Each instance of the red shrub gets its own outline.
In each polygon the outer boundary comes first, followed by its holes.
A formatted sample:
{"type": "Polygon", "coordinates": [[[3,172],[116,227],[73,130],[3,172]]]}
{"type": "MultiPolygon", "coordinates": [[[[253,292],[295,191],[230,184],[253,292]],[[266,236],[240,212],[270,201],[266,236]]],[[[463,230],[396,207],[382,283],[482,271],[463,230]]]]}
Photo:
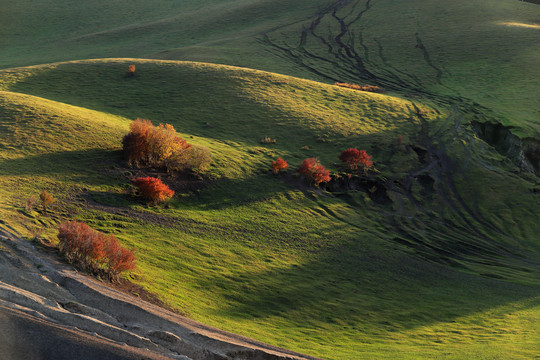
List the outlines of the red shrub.
{"type": "Polygon", "coordinates": [[[134,250],[129,250],[123,247],[113,235],[106,235],[91,228],[87,225],[80,222],[72,221],[64,223],[59,226],[58,238],[59,242],[58,246],[60,254],[73,264],[85,270],[100,274],[106,275],[112,279],[118,276],[121,272],[135,269],[135,257],[134,250]]]}
{"type": "Polygon", "coordinates": [[[129,65],[126,71],[126,75],[129,76],[134,76],[135,74],[136,66],[134,64],[130,64],[132,65],[129,65]]]}
{"type": "Polygon", "coordinates": [[[318,160],[314,158],[306,158],[302,163],[298,169],[298,172],[309,177],[312,172],[314,167],[318,164],[318,160]]]}
{"type": "Polygon", "coordinates": [[[373,163],[370,159],[370,157],[365,150],[359,150],[355,148],[350,148],[343,151],[339,156],[340,160],[348,165],[350,169],[356,170],[361,165],[365,169],[372,167],[373,163]]]}
{"type": "Polygon", "coordinates": [[[272,161],[272,166],[274,174],[277,174],[280,170],[284,170],[288,168],[288,163],[280,157],[274,161],[272,161]]]}
{"type": "Polygon", "coordinates": [[[324,166],[320,164],[318,160],[314,158],[306,158],[302,163],[298,169],[298,173],[299,172],[304,175],[318,185],[322,182],[327,182],[331,180],[330,174],[328,170],[326,170],[324,166]]]}
{"type": "Polygon", "coordinates": [[[172,190],[158,178],[148,177],[140,178],[132,179],[133,184],[137,187],[143,197],[148,200],[152,202],[161,202],[166,200],[172,197],[176,193],[172,190]]]}
{"type": "Polygon", "coordinates": [[[111,235],[104,238],[105,248],[105,256],[107,263],[107,268],[112,276],[118,276],[121,272],[128,271],[135,269],[135,255],[134,250],[130,250],[122,246],[115,237],[111,235]]]}
{"type": "Polygon", "coordinates": [[[325,167],[320,164],[316,165],[311,176],[313,180],[316,184],[320,184],[322,182],[328,182],[331,180],[330,173],[329,171],[325,169],[325,167]]]}

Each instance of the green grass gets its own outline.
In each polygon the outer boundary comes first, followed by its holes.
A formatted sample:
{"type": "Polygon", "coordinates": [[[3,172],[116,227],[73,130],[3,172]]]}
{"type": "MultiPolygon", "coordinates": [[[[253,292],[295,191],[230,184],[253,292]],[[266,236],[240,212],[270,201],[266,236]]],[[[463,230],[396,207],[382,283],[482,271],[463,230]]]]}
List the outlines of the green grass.
{"type": "Polygon", "coordinates": [[[328,0],[319,0],[307,2],[294,2],[286,0],[231,0],[177,1],[159,0],[151,2],[143,0],[128,1],[124,0],[112,2],[100,0],[92,0],[76,6],[57,0],[48,0],[37,3],[27,0],[15,2],[4,0],[0,4],[3,10],[0,19],[4,25],[1,46],[4,54],[0,67],[8,67],[46,63],[54,61],[103,57],[163,57],[170,53],[186,52],[191,53],[195,50],[199,57],[214,57],[221,52],[228,53],[223,59],[241,61],[242,54],[235,55],[238,46],[228,44],[239,39],[246,39],[250,42],[260,33],[274,28],[278,25],[294,23],[306,19],[321,6],[327,4],[328,0]],[[47,19],[42,14],[48,14],[47,19]]]}
{"type": "Polygon", "coordinates": [[[77,59],[112,57],[134,57],[200,61],[243,66],[328,82],[336,80],[355,82],[379,83],[405,93],[417,92],[449,102],[461,100],[477,103],[521,137],[537,137],[540,131],[538,87],[540,50],[535,45],[539,28],[522,26],[539,24],[540,12],[538,5],[520,1],[506,0],[451,1],[443,4],[418,0],[408,2],[353,0],[332,15],[333,1],[250,1],[246,0],[210,1],[114,1],[91,0],[75,6],[56,0],[33,2],[27,0],[14,2],[0,1],[3,10],[0,19],[6,25],[0,45],[3,55],[0,64],[2,68],[77,59]],[[356,61],[339,49],[336,39],[342,28],[336,17],[343,18],[349,29],[341,39],[359,55],[372,77],[354,67],[356,61]],[[317,14],[324,14],[312,33],[308,32],[302,44],[302,30],[310,27],[317,14]]]}
{"type": "Polygon", "coordinates": [[[473,136],[470,129],[458,122],[463,115],[458,109],[385,95],[365,93],[259,71],[199,63],[114,59],[63,63],[0,71],[0,213],[3,219],[28,236],[37,234],[54,240],[56,224],[67,219],[83,220],[99,230],[115,234],[125,245],[137,248],[139,267],[133,279],[191,318],[280,346],[330,359],[364,358],[477,358],[526,359],[538,353],[539,288],[536,210],[540,199],[530,194],[533,180],[510,174],[514,166],[473,136]],[[195,192],[181,192],[167,208],[145,206],[130,196],[129,178],[135,173],[126,166],[119,151],[122,136],[135,116],[170,123],[189,141],[210,147],[216,159],[209,174],[213,183],[195,192]],[[335,172],[338,152],[353,145],[372,153],[380,177],[403,182],[409,172],[425,167],[421,154],[397,147],[397,135],[402,133],[405,145],[425,146],[428,139],[445,151],[452,169],[436,167],[426,172],[432,176],[445,175],[430,188],[414,177],[408,193],[401,184],[388,193],[390,201],[382,204],[371,199],[368,192],[326,192],[298,189],[292,181],[270,175],[270,161],[281,155],[296,167],[306,156],[316,156],[335,172]],[[23,209],[29,196],[36,197],[43,188],[51,192],[57,200],[49,212],[23,209]],[[137,64],[136,78],[123,77],[129,63],[137,64]],[[276,145],[259,144],[265,135],[277,139],[276,145]],[[415,106],[423,108],[424,118],[415,115],[415,106]]]}
{"type": "Polygon", "coordinates": [[[330,359],[374,358],[529,359],[540,353],[539,222],[538,178],[518,166],[520,140],[496,134],[498,151],[478,138],[470,126],[475,122],[501,123],[522,139],[534,144],[540,132],[538,27],[540,16],[540,6],[515,0],[458,0],[450,2],[353,0],[349,2],[267,0],[191,1],[88,1],[75,5],[55,0],[31,1],[1,1],[0,74],[0,218],[28,236],[40,235],[54,240],[56,224],[66,219],[80,219],[138,249],[139,267],[133,279],[194,319],[287,348],[330,359]],[[130,121],[138,117],[171,124],[189,141],[210,147],[214,155],[210,186],[191,192],[179,192],[168,208],[144,206],[130,195],[129,179],[137,172],[126,167],[119,150],[130,121]],[[269,173],[270,161],[281,155],[295,168],[304,158],[315,156],[335,173],[338,152],[353,145],[372,154],[380,181],[386,181],[387,197],[383,201],[367,191],[321,191],[298,186],[295,176],[276,178],[269,173]],[[254,68],[320,81],[316,82],[243,68],[188,62],[123,59],[87,60],[14,68],[57,61],[107,57],[124,57],[203,61],[254,68]],[[46,188],[58,199],[49,212],[24,209],[29,196],[37,197],[46,188]],[[359,92],[323,84],[338,81],[381,85],[391,91],[384,95],[359,92]],[[137,77],[123,77],[128,64],[137,64],[137,77]],[[278,140],[273,146],[259,143],[264,136],[278,140]],[[403,135],[403,146],[398,146],[397,135],[403,135]],[[348,27],[341,37],[341,20],[348,27]]]}

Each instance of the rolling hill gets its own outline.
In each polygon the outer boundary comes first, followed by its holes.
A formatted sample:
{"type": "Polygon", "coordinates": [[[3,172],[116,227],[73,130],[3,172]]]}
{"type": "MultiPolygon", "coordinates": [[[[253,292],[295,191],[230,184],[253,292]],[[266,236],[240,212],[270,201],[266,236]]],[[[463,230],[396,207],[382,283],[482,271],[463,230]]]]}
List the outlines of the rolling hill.
{"type": "Polygon", "coordinates": [[[540,312],[540,264],[538,174],[538,65],[540,55],[534,46],[540,9],[536,4],[513,1],[400,2],[396,1],[256,1],[152,2],[86,2],[83,6],[44,1],[31,8],[27,2],[5,2],[9,21],[0,73],[0,210],[1,220],[28,236],[54,240],[58,222],[77,218],[137,249],[139,266],[131,279],[193,319],[275,345],[330,359],[367,358],[530,358],[538,353],[540,312]],[[132,119],[139,117],[173,125],[185,140],[209,147],[215,160],[204,180],[178,178],[158,172],[178,193],[166,207],[148,207],[131,196],[130,178],[145,172],[129,168],[120,154],[121,141],[132,119]],[[280,155],[296,168],[305,157],[318,157],[335,175],[342,172],[337,155],[349,146],[364,149],[371,154],[377,170],[363,180],[336,177],[324,190],[307,186],[292,173],[278,177],[270,173],[270,162],[280,155]],[[367,93],[328,85],[336,80],[384,86],[385,94],[367,93]],[[58,199],[50,212],[26,204],[46,188],[58,199]],[[112,56],[202,60],[261,69],[185,61],[117,58],[72,61],[26,66],[54,61],[112,56]],[[128,64],[136,64],[137,76],[129,78],[123,75],[128,64]],[[55,6],[55,23],[40,16],[55,6]],[[262,144],[264,137],[276,138],[276,144],[262,144]]]}

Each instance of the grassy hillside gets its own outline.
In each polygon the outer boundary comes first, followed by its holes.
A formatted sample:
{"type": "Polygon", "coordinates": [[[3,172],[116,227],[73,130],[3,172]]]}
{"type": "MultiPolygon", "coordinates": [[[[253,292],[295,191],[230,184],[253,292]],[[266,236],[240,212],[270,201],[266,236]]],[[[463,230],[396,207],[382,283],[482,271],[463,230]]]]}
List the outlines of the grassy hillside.
{"type": "Polygon", "coordinates": [[[251,52],[247,44],[239,46],[232,44],[239,38],[249,42],[261,32],[308,19],[321,7],[329,4],[328,0],[299,1],[283,0],[218,0],[180,1],[156,0],[151,2],[144,0],[122,0],[118,1],[90,0],[76,5],[57,0],[34,1],[30,0],[15,1],[1,0],[0,5],[3,10],[0,19],[3,25],[0,46],[3,55],[0,67],[9,67],[44,63],[53,61],[116,56],[150,57],[154,54],[164,54],[169,51],[195,53],[200,57],[216,60],[216,55],[226,61],[241,61],[246,51],[251,52]]]}
{"type": "Polygon", "coordinates": [[[481,115],[464,113],[459,106],[447,106],[424,99],[409,100],[394,96],[366,93],[259,71],[199,63],[116,59],[73,62],[0,70],[0,218],[31,237],[36,234],[54,240],[56,224],[66,219],[80,219],[103,231],[114,233],[124,244],[136,247],[140,266],[132,279],[194,319],[277,345],[330,359],[365,358],[480,358],[527,359],[538,353],[540,310],[539,248],[537,214],[540,198],[533,194],[536,178],[519,172],[518,167],[476,137],[468,123],[481,115]],[[119,152],[122,137],[135,116],[172,124],[186,140],[210,147],[215,159],[206,183],[186,187],[181,180],[163,176],[178,192],[169,207],[148,207],[132,197],[128,180],[140,171],[128,168],[119,152]],[[335,185],[326,192],[307,187],[292,175],[277,177],[269,173],[270,161],[281,155],[295,167],[307,156],[316,156],[335,173],[338,153],[351,145],[369,151],[379,172],[375,190],[348,191],[335,185]],[[58,199],[51,210],[25,209],[26,200],[46,188],[58,199]],[[134,62],[138,76],[126,79],[125,68],[134,62]],[[277,139],[276,144],[260,144],[265,135],[277,139]]]}
{"type": "Polygon", "coordinates": [[[432,98],[449,103],[476,104],[477,109],[492,116],[491,122],[501,122],[522,138],[538,138],[540,132],[539,109],[540,50],[535,46],[540,28],[540,7],[533,3],[511,0],[460,0],[449,2],[417,0],[404,2],[388,0],[308,1],[274,0],[180,1],[114,1],[90,0],[76,6],[58,0],[36,1],[0,1],[3,30],[0,46],[3,55],[0,64],[3,68],[65,60],[110,57],[137,57],[202,61],[244,66],[328,82],[341,81],[372,83],[413,95],[432,98]]]}
{"type": "Polygon", "coordinates": [[[194,319],[287,348],[330,359],[372,358],[529,359],[540,353],[540,253],[538,212],[540,208],[540,47],[540,5],[517,0],[394,1],[390,0],[304,1],[282,0],[126,1],[89,0],[75,4],[54,0],[0,0],[0,34],[0,186],[0,219],[28,235],[54,239],[56,224],[66,219],[80,219],[103,231],[113,233],[125,244],[138,250],[139,268],[132,279],[194,319]],[[178,193],[167,207],[147,207],[132,196],[129,179],[145,172],[128,168],[120,153],[121,140],[132,119],[140,117],[174,125],[183,138],[211,149],[215,160],[204,182],[159,173],[178,193]],[[309,187],[292,174],[276,177],[269,172],[270,162],[281,155],[295,168],[304,158],[315,156],[335,174],[340,171],[337,154],[350,146],[372,153],[377,171],[364,183],[344,178],[331,182],[325,191],[309,187]],[[328,85],[336,81],[377,85],[389,90],[386,94],[365,93],[328,85]],[[25,205],[45,188],[58,199],[50,211],[25,205]],[[189,62],[118,59],[114,57],[190,60],[242,66],[319,81],[311,81],[244,68],[189,62]],[[137,77],[124,77],[127,64],[137,64],[137,77]],[[109,57],[114,59],[76,61],[21,67],[58,61],[109,57]],[[260,144],[263,137],[276,138],[276,144],[260,144]]]}

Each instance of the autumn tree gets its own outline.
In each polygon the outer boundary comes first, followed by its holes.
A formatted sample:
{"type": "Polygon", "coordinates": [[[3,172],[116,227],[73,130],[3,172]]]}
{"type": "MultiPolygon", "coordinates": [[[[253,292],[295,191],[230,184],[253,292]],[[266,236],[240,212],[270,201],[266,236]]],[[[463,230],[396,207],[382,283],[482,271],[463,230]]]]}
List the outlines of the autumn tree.
{"type": "Polygon", "coordinates": [[[116,279],[122,272],[134,270],[136,266],[135,263],[135,254],[134,249],[130,250],[121,245],[117,239],[117,238],[111,235],[104,238],[104,247],[105,259],[109,276],[116,279]]]}
{"type": "Polygon", "coordinates": [[[128,163],[132,166],[150,166],[164,168],[168,171],[183,171],[188,170],[196,172],[200,172],[208,170],[211,160],[211,156],[210,152],[206,147],[200,146],[193,146],[183,139],[178,136],[173,126],[169,124],[161,124],[157,126],[153,126],[150,120],[136,119],[130,124],[130,131],[122,140],[124,153],[128,160],[128,163]]]}
{"type": "Polygon", "coordinates": [[[52,204],[54,202],[54,198],[53,197],[50,193],[45,190],[43,190],[40,194],[40,199],[42,203],[44,210],[46,211],[48,206],[52,204]]]}
{"type": "Polygon", "coordinates": [[[279,157],[274,161],[272,161],[272,166],[273,172],[274,174],[278,174],[280,170],[284,170],[288,168],[289,166],[287,162],[283,159],[280,157],[279,157]]]}
{"type": "Polygon", "coordinates": [[[128,163],[132,166],[148,165],[149,161],[151,149],[150,148],[150,138],[153,131],[153,126],[150,120],[140,119],[135,119],[130,125],[130,132],[124,136],[122,141],[123,147],[123,151],[128,160],[128,163]]]}
{"type": "Polygon", "coordinates": [[[130,64],[132,65],[129,65],[126,71],[126,76],[135,76],[135,74],[136,66],[134,64],[130,64]]]}

